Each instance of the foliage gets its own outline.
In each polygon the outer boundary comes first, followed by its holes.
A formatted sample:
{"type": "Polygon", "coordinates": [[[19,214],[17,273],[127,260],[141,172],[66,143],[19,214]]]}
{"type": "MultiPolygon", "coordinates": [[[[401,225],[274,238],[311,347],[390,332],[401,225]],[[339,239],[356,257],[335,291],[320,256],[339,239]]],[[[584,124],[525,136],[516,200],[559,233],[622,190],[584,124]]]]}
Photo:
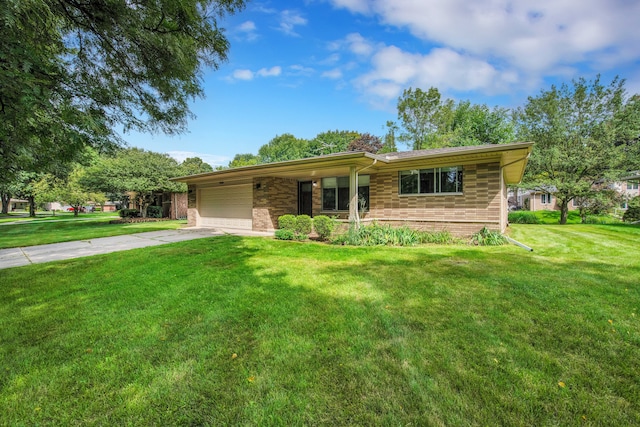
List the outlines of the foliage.
{"type": "Polygon", "coordinates": [[[295,232],[289,229],[277,229],[274,234],[276,239],[283,240],[294,240],[295,238],[295,232]]]}
{"type": "Polygon", "coordinates": [[[578,205],[582,223],[586,223],[589,216],[606,214],[610,212],[621,203],[622,199],[619,193],[615,190],[604,188],[594,188],[581,197],[577,197],[574,201],[578,205]]]}
{"type": "Polygon", "coordinates": [[[349,144],[360,137],[360,133],[353,131],[340,131],[337,130],[333,131],[329,131],[318,134],[314,139],[309,142],[309,156],[315,156],[324,155],[348,151],[349,144]]]}
{"type": "Polygon", "coordinates": [[[122,142],[114,128],[175,133],[184,131],[190,114],[188,105],[192,99],[203,95],[201,77],[206,66],[216,68],[226,57],[229,44],[216,20],[244,8],[244,0],[200,0],[148,2],[143,3],[118,0],[88,2],[36,0],[0,2],[0,64],[0,113],[2,117],[0,124],[0,183],[12,182],[20,171],[54,173],[52,169],[75,159],[76,154],[89,146],[104,150],[122,142]]]}
{"type": "Polygon", "coordinates": [[[299,139],[290,134],[284,134],[275,137],[268,143],[260,147],[258,153],[259,163],[267,163],[291,160],[300,159],[309,156],[308,151],[309,153],[308,141],[303,139],[299,139]]]}
{"type": "Polygon", "coordinates": [[[347,148],[347,151],[362,151],[372,153],[374,154],[379,152],[383,146],[382,142],[379,137],[372,135],[368,133],[364,133],[357,138],[350,142],[347,148]]]}
{"type": "Polygon", "coordinates": [[[514,211],[508,213],[508,222],[512,224],[539,224],[540,222],[538,218],[534,212],[526,211],[514,211]]]}
{"type": "Polygon", "coordinates": [[[398,152],[397,147],[395,142],[397,133],[399,129],[396,123],[392,121],[387,121],[386,124],[387,132],[384,138],[384,142],[382,148],[377,152],[381,154],[387,153],[398,152]]]}
{"type": "Polygon", "coordinates": [[[311,233],[312,229],[312,218],[308,215],[303,214],[299,215],[295,218],[295,225],[294,230],[297,235],[307,235],[311,233]]]}
{"type": "Polygon", "coordinates": [[[281,229],[295,231],[296,227],[296,215],[287,214],[279,217],[278,220],[279,229],[281,229]]]}
{"type": "Polygon", "coordinates": [[[623,215],[623,221],[626,222],[633,222],[640,221],[640,206],[629,206],[628,208],[623,215]]]}
{"type": "Polygon", "coordinates": [[[374,224],[364,226],[356,227],[352,225],[346,232],[335,237],[331,240],[335,244],[339,244],[355,246],[377,246],[381,245],[400,246],[413,246],[422,243],[433,243],[446,244],[457,243],[457,240],[451,236],[449,232],[443,231],[430,232],[414,230],[406,226],[395,227],[390,225],[374,224]]]}
{"type": "Polygon", "coordinates": [[[179,171],[178,173],[182,176],[186,176],[209,172],[212,172],[213,170],[212,166],[205,162],[199,157],[191,157],[185,159],[178,167],[179,171]]]}
{"type": "Polygon", "coordinates": [[[507,239],[499,232],[490,230],[486,227],[483,227],[481,230],[473,234],[470,241],[471,245],[484,246],[496,246],[503,245],[508,243],[507,239]]]}
{"type": "Polygon", "coordinates": [[[243,154],[236,154],[229,164],[229,168],[234,168],[246,166],[251,166],[259,164],[260,160],[259,156],[254,155],[250,153],[243,154]]]}
{"type": "Polygon", "coordinates": [[[153,201],[154,193],[163,191],[182,192],[186,191],[186,185],[170,181],[170,178],[179,176],[181,171],[176,160],[167,155],[135,148],[131,148],[118,151],[116,155],[111,157],[103,156],[92,166],[88,168],[81,182],[85,187],[106,193],[118,193],[135,192],[142,208],[140,213],[146,218],[146,209],[153,201]]]}
{"type": "Polygon", "coordinates": [[[318,215],[313,218],[313,228],[318,236],[320,240],[328,240],[331,236],[337,225],[337,221],[335,219],[325,215],[318,215]]]}
{"type": "Polygon", "coordinates": [[[161,206],[148,206],[147,209],[147,217],[152,218],[162,218],[163,211],[161,206]]]}
{"type": "Polygon", "coordinates": [[[529,97],[526,105],[517,111],[520,137],[536,143],[525,173],[524,186],[542,191],[552,186],[561,211],[560,224],[566,224],[569,204],[574,199],[589,194],[596,184],[606,184],[618,178],[631,160],[637,156],[638,141],[631,136],[640,134],[640,109],[636,97],[629,99],[625,96],[624,81],[616,78],[607,86],[601,85],[599,76],[594,81],[574,80],[570,86],[566,84],[543,91],[536,97],[529,97]]]}
{"type": "Polygon", "coordinates": [[[132,218],[140,216],[140,214],[139,210],[135,209],[130,209],[126,208],[118,211],[119,216],[123,218],[132,218]]]}
{"type": "Polygon", "coordinates": [[[513,141],[515,134],[515,129],[509,110],[497,107],[492,109],[483,104],[479,105],[473,104],[469,101],[460,101],[456,105],[452,99],[442,100],[437,88],[431,87],[426,93],[419,88],[405,90],[398,101],[398,119],[404,128],[398,139],[410,145],[414,150],[445,147],[504,143],[513,141]]]}

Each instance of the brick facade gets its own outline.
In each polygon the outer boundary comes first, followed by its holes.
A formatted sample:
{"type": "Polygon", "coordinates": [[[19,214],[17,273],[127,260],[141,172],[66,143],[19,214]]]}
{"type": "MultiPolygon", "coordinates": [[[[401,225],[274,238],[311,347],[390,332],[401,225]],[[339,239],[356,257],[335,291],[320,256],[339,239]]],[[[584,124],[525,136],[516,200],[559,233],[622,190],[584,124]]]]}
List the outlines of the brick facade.
{"type": "Polygon", "coordinates": [[[278,229],[277,217],[287,214],[298,214],[298,180],[270,177],[264,178],[254,178],[253,183],[253,229],[259,231],[268,231],[278,229]]]}
{"type": "Polygon", "coordinates": [[[197,192],[196,185],[190,184],[192,185],[188,185],[187,198],[187,226],[191,227],[195,227],[197,225],[197,221],[199,214],[197,210],[197,192]]]}

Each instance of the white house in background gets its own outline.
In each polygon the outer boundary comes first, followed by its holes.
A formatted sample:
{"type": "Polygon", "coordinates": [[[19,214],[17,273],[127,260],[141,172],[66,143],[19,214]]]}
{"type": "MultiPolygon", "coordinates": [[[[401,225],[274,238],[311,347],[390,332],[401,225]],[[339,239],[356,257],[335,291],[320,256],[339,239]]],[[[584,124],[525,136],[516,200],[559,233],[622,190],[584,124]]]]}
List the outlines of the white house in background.
{"type": "Polygon", "coordinates": [[[621,181],[613,184],[612,188],[619,192],[623,196],[624,200],[621,206],[621,209],[627,209],[627,205],[628,201],[636,197],[640,196],[640,173],[636,171],[635,173],[625,178],[621,181]]]}

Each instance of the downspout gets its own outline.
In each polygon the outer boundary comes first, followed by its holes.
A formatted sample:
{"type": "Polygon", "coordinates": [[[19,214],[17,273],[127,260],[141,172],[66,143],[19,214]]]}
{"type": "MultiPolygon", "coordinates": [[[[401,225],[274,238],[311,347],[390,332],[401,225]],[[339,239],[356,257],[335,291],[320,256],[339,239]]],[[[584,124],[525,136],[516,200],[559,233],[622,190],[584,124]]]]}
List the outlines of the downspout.
{"type": "Polygon", "coordinates": [[[354,194],[351,199],[351,204],[355,204],[355,220],[356,228],[359,228],[360,224],[359,205],[358,190],[357,192],[358,183],[358,179],[359,173],[373,166],[377,163],[377,159],[373,159],[372,163],[358,170],[354,170],[354,177],[353,182],[350,178],[350,184],[355,183],[355,190],[354,194]]]}
{"type": "MultiPolygon", "coordinates": [[[[501,166],[500,165],[499,173],[501,181],[501,198],[503,191],[502,187],[506,185],[504,181],[503,170],[506,167],[519,162],[527,160],[530,157],[531,153],[528,153],[526,156],[501,166]]],[[[501,209],[508,209],[508,201],[505,199],[505,203],[501,203],[501,209]]],[[[505,230],[508,223],[508,215],[505,224],[505,230]]],[[[505,215],[501,212],[501,222],[505,215]]],[[[502,228],[502,224],[500,224],[501,228],[502,228]]],[[[501,231],[502,234],[502,229],[501,231]]]]}

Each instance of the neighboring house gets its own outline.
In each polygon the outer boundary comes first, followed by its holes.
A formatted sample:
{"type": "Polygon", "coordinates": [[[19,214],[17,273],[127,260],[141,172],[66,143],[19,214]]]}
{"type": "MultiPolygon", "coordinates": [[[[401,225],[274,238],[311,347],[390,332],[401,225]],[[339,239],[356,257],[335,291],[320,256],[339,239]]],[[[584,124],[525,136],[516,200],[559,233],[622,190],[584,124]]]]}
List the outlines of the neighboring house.
{"type": "Polygon", "coordinates": [[[377,155],[363,152],[348,152],[297,160],[243,167],[188,176],[173,179],[188,184],[188,226],[226,227],[268,231],[276,229],[278,217],[285,214],[331,215],[344,220],[408,225],[416,229],[439,230],[445,229],[457,235],[469,235],[485,226],[493,230],[504,231],[507,225],[507,185],[520,183],[533,143],[514,143],[499,145],[488,145],[402,152],[377,155]]]}
{"type": "Polygon", "coordinates": [[[11,198],[9,204],[9,210],[12,211],[20,210],[24,210],[28,209],[29,203],[29,201],[24,199],[17,199],[11,198]]]}
{"type": "Polygon", "coordinates": [[[623,201],[620,207],[622,210],[626,210],[628,206],[628,201],[636,197],[640,196],[640,191],[639,187],[640,179],[640,174],[636,173],[627,177],[623,178],[620,182],[614,183],[612,187],[622,195],[623,201]]]}
{"type": "MultiPolygon", "coordinates": [[[[518,208],[523,208],[526,210],[534,211],[545,210],[560,210],[557,200],[552,191],[520,190],[518,196],[517,202],[513,203],[514,197],[511,191],[509,195],[509,200],[510,206],[515,206],[518,208]]],[[[579,204],[573,199],[569,204],[568,210],[574,210],[579,209],[579,204]]]]}
{"type": "MultiPolygon", "coordinates": [[[[148,206],[162,206],[162,218],[179,219],[187,218],[187,193],[163,192],[158,192],[153,194],[153,202],[148,206]]],[[[129,200],[129,208],[141,210],[140,203],[135,192],[128,192],[129,200]]]]}

